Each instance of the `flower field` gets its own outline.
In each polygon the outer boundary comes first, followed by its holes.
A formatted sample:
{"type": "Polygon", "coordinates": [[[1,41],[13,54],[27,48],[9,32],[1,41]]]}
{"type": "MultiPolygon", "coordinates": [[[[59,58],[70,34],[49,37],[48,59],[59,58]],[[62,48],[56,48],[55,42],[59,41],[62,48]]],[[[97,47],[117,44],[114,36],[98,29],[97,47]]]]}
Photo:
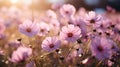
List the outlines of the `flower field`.
{"type": "Polygon", "coordinates": [[[2,7],[0,10],[0,67],[120,67],[120,15],[112,8],[108,6],[107,5],[107,10],[103,13],[98,13],[94,11],[88,11],[84,8],[79,8],[79,10],[75,10],[77,9],[72,5],[70,4],[64,4],[60,5],[54,5],[49,9],[45,11],[41,12],[37,11],[33,11],[29,9],[21,9],[13,7],[12,8],[8,8],[2,7]]]}

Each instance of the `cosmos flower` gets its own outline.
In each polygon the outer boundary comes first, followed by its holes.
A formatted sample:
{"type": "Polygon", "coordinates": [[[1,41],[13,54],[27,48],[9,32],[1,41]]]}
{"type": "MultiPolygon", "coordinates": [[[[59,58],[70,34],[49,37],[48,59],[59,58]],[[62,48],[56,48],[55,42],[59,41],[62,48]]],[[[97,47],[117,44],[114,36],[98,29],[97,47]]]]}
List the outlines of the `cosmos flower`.
{"type": "Polygon", "coordinates": [[[24,46],[21,46],[16,49],[18,50],[16,50],[12,53],[12,57],[11,55],[10,61],[16,63],[24,61],[29,57],[30,57],[31,54],[32,56],[32,49],[24,46]]]}
{"type": "Polygon", "coordinates": [[[48,22],[50,22],[49,25],[50,23],[50,28],[54,30],[59,30],[60,26],[60,22],[56,19],[52,19],[52,20],[48,22]]]}
{"type": "Polygon", "coordinates": [[[78,15],[84,18],[86,13],[86,9],[83,7],[79,8],[79,9],[76,15],[78,15]]]}
{"type": "Polygon", "coordinates": [[[62,17],[67,17],[68,18],[74,15],[76,11],[75,7],[73,5],[69,4],[64,4],[60,9],[60,13],[62,17]]]}
{"type": "Polygon", "coordinates": [[[60,3],[53,3],[51,7],[53,10],[58,11],[63,4],[64,3],[58,2],[60,3]]]}
{"type": "Polygon", "coordinates": [[[95,24],[99,24],[100,26],[101,22],[102,16],[97,14],[93,11],[90,11],[90,13],[89,11],[87,15],[86,13],[86,17],[85,20],[87,25],[95,24]]]}
{"type": "Polygon", "coordinates": [[[86,36],[88,31],[87,30],[87,25],[86,24],[81,17],[77,16],[76,16],[74,21],[73,24],[79,27],[81,30],[82,37],[85,37],[86,36]]]}
{"type": "Polygon", "coordinates": [[[40,36],[45,36],[48,32],[50,29],[49,25],[47,23],[43,22],[41,22],[40,24],[39,22],[40,30],[38,34],[40,36]]]}
{"type": "Polygon", "coordinates": [[[29,20],[24,21],[22,24],[19,25],[19,31],[24,34],[30,37],[31,37],[35,35],[39,32],[39,25],[36,23],[29,20]]]}
{"type": "Polygon", "coordinates": [[[113,22],[109,19],[105,19],[103,20],[102,21],[102,22],[99,27],[100,28],[103,30],[109,27],[111,23],[109,22],[113,22]]]}
{"type": "Polygon", "coordinates": [[[21,10],[15,7],[10,7],[8,11],[9,11],[7,15],[8,15],[9,18],[14,19],[20,19],[20,15],[23,13],[20,11],[21,10]]]}
{"type": "Polygon", "coordinates": [[[108,43],[112,44],[111,45],[112,52],[115,52],[120,51],[119,47],[117,45],[113,40],[109,39],[108,38],[108,43]]]}
{"type": "Polygon", "coordinates": [[[46,37],[44,41],[43,39],[42,46],[41,44],[42,49],[47,51],[50,52],[59,48],[61,44],[61,41],[56,37],[46,37]]]}
{"type": "Polygon", "coordinates": [[[61,31],[60,32],[60,36],[61,38],[66,40],[70,42],[74,42],[81,37],[81,29],[77,26],[73,26],[75,25],[69,24],[71,25],[63,26],[61,31]]]}
{"type": "Polygon", "coordinates": [[[52,19],[56,19],[57,17],[56,13],[52,10],[48,10],[46,13],[48,19],[51,20],[52,19]]]}
{"type": "Polygon", "coordinates": [[[92,52],[93,57],[94,56],[99,60],[101,60],[110,59],[112,55],[111,45],[105,37],[100,37],[96,36],[93,38],[92,39],[91,43],[90,48],[92,52]]]}

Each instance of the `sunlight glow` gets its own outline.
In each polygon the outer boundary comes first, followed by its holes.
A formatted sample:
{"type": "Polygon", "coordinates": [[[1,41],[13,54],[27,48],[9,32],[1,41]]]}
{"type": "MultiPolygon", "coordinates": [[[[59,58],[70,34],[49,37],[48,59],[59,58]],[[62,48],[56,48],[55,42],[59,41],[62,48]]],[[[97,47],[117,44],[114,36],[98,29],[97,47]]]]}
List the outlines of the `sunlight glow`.
{"type": "Polygon", "coordinates": [[[11,3],[14,4],[18,2],[18,0],[10,0],[11,3]]]}
{"type": "Polygon", "coordinates": [[[38,2],[38,0],[32,0],[34,1],[30,0],[10,0],[8,1],[15,5],[16,4],[20,3],[24,5],[29,6],[31,4],[33,3],[31,2],[38,2]]]}
{"type": "Polygon", "coordinates": [[[22,0],[22,2],[26,5],[30,5],[32,2],[32,0],[22,0]]]}

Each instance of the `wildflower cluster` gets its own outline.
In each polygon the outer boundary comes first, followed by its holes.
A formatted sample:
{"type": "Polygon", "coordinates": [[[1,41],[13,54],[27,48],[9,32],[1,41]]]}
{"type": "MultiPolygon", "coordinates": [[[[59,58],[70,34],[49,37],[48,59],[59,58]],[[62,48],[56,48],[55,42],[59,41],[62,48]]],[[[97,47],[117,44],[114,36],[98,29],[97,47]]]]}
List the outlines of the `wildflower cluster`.
{"type": "MultiPolygon", "coordinates": [[[[48,10],[43,13],[45,14],[39,14],[39,12],[35,12],[35,16],[34,14],[32,18],[29,11],[29,10],[22,13],[22,10],[16,9],[9,9],[3,10],[3,8],[1,9],[0,20],[0,57],[2,57],[2,59],[0,59],[0,63],[4,63],[6,66],[11,67],[21,66],[24,67],[24,66],[29,67],[63,67],[72,67],[91,66],[95,67],[102,66],[110,66],[108,67],[115,66],[119,66],[120,56],[120,50],[119,46],[120,42],[120,15],[116,15],[115,10],[114,12],[110,12],[110,7],[106,7],[109,8],[106,12],[102,13],[104,14],[99,14],[94,11],[88,11],[83,8],[81,8],[77,11],[73,5],[69,4],[62,4],[64,5],[59,5],[58,9],[53,8],[48,10]]],[[[114,10],[111,7],[111,11],[114,10]]]]}

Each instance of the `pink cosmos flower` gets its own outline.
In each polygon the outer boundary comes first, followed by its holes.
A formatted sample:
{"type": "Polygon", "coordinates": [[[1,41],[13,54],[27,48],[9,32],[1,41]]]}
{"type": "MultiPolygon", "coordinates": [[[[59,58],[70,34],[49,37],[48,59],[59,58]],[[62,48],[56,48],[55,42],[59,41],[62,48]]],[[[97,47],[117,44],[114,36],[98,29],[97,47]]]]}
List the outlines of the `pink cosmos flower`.
{"type": "Polygon", "coordinates": [[[81,29],[77,26],[73,26],[75,25],[69,24],[71,25],[63,26],[61,31],[60,32],[60,36],[61,38],[66,40],[70,42],[74,42],[81,37],[81,29]]]}
{"type": "Polygon", "coordinates": [[[48,10],[46,13],[48,19],[51,20],[52,19],[56,19],[57,17],[56,13],[52,10],[48,10]]]}
{"type": "Polygon", "coordinates": [[[60,22],[56,19],[52,19],[50,22],[49,20],[50,24],[49,22],[51,29],[55,30],[59,30],[60,26],[60,22]]]}
{"type": "Polygon", "coordinates": [[[11,57],[10,60],[12,62],[16,63],[21,62],[25,60],[29,57],[30,57],[31,54],[32,56],[32,49],[24,46],[19,46],[21,47],[18,47],[16,51],[13,52],[11,57]]]}
{"type": "Polygon", "coordinates": [[[4,24],[2,23],[0,23],[0,33],[3,33],[4,32],[6,28],[4,24]]]}
{"type": "Polygon", "coordinates": [[[10,11],[8,13],[8,17],[12,19],[16,19],[20,18],[21,13],[22,14],[20,9],[17,8],[13,6],[14,7],[10,7],[8,11],[10,11]]]}
{"type": "Polygon", "coordinates": [[[86,24],[81,17],[77,16],[76,17],[73,23],[77,26],[80,27],[81,31],[82,37],[85,37],[86,36],[88,31],[87,30],[87,25],[86,24]]]}
{"type": "Polygon", "coordinates": [[[76,11],[75,7],[73,5],[69,4],[64,4],[60,9],[60,13],[62,17],[67,17],[68,18],[74,15],[76,11]]]}
{"type": "Polygon", "coordinates": [[[58,11],[63,4],[64,3],[58,2],[60,3],[56,3],[52,4],[51,8],[56,11],[58,11]]]}
{"type": "Polygon", "coordinates": [[[39,22],[40,30],[38,34],[39,36],[43,36],[49,32],[50,28],[48,24],[44,22],[41,22],[40,24],[39,22]]]}
{"type": "Polygon", "coordinates": [[[101,15],[96,14],[94,11],[90,11],[87,15],[86,13],[86,19],[85,17],[86,24],[90,25],[93,24],[99,24],[100,25],[101,24],[100,20],[102,19],[101,15]]]}
{"type": "Polygon", "coordinates": [[[95,36],[92,40],[90,47],[90,48],[92,52],[93,57],[94,56],[99,60],[101,60],[110,59],[112,55],[111,45],[105,37],[101,37],[95,36]]]}
{"type": "Polygon", "coordinates": [[[22,24],[19,25],[19,31],[24,34],[30,37],[31,37],[35,35],[39,32],[39,25],[36,23],[29,20],[24,21],[22,24]]]}
{"type": "Polygon", "coordinates": [[[79,9],[77,13],[77,15],[78,15],[84,18],[86,13],[86,9],[83,7],[79,8],[79,9]]]}
{"type": "Polygon", "coordinates": [[[105,19],[103,20],[102,21],[102,22],[99,27],[100,28],[103,30],[109,27],[111,23],[109,22],[113,22],[109,19],[105,19]]]}
{"type": "Polygon", "coordinates": [[[43,39],[42,46],[41,44],[42,49],[47,51],[50,52],[59,48],[61,43],[61,41],[56,37],[47,37],[47,39],[46,37],[44,41],[43,39]]]}

